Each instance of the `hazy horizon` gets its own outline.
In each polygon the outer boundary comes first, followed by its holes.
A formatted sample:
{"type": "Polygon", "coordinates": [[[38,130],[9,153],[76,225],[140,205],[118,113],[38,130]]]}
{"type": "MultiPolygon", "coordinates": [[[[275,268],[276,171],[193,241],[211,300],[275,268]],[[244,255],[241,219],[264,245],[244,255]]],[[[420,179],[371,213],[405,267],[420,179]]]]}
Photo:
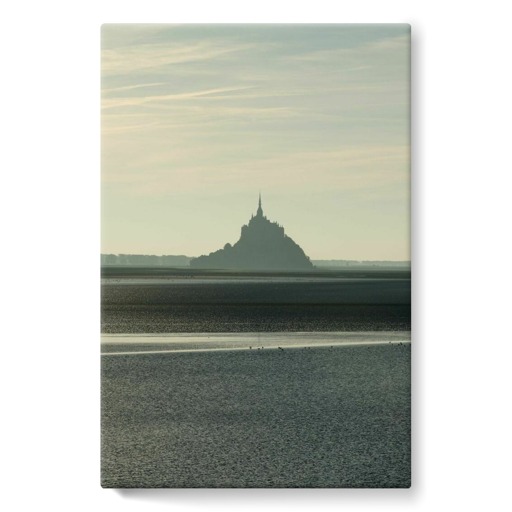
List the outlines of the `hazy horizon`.
{"type": "MultiPolygon", "coordinates": [[[[139,256],[174,257],[183,257],[192,259],[197,257],[200,255],[180,254],[175,254],[135,253],[107,253],[101,252],[101,256],[105,256],[111,254],[117,255],[118,256],[122,255],[131,256],[139,256]]],[[[365,262],[374,262],[405,263],[410,263],[411,259],[405,260],[353,260],[337,258],[319,258],[315,259],[311,258],[311,261],[336,261],[365,262]]]]}
{"type": "Polygon", "coordinates": [[[410,28],[406,25],[103,25],[102,34],[102,254],[203,255],[238,241],[241,226],[255,213],[260,190],[265,216],[285,227],[285,233],[301,246],[311,260],[409,261],[409,56],[410,28]]]}

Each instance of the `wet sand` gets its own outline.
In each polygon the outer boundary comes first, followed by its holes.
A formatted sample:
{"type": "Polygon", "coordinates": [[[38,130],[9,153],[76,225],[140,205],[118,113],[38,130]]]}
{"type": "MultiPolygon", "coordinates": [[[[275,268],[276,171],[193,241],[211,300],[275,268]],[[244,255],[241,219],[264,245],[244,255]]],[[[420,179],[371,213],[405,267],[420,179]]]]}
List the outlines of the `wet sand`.
{"type": "Polygon", "coordinates": [[[288,348],[176,352],[149,354],[102,356],[102,486],[107,487],[410,487],[410,344],[397,342],[288,348]]]}

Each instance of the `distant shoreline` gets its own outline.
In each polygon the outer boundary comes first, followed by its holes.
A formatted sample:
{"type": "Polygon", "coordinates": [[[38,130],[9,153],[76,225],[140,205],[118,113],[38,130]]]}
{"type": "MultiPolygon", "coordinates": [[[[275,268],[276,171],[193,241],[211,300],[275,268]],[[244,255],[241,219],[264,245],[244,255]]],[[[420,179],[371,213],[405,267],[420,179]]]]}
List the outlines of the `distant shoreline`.
{"type": "MultiPolygon", "coordinates": [[[[190,262],[194,257],[182,255],[152,255],[130,254],[101,254],[101,263],[102,267],[157,267],[190,268],[190,262]]],[[[353,260],[331,259],[310,260],[315,268],[352,268],[356,269],[377,268],[387,268],[410,269],[411,265],[411,261],[375,260],[353,260]]]]}

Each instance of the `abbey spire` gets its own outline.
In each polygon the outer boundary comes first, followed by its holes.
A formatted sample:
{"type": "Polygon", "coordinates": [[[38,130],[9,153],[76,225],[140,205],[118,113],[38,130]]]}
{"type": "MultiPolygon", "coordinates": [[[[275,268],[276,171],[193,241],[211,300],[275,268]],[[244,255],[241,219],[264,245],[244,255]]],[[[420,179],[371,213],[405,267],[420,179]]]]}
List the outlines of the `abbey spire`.
{"type": "Polygon", "coordinates": [[[261,192],[259,195],[259,202],[257,212],[257,216],[261,217],[263,216],[263,212],[261,204],[261,192]]]}

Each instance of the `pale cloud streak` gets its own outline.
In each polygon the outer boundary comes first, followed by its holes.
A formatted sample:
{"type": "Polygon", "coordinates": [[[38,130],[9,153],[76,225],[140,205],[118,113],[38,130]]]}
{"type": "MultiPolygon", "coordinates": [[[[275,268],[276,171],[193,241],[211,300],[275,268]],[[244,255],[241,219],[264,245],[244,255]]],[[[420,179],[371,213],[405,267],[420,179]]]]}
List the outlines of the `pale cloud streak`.
{"type": "Polygon", "coordinates": [[[291,60],[297,61],[322,63],[332,65],[332,63],[341,62],[349,60],[357,64],[352,68],[344,68],[345,72],[356,71],[368,68],[368,64],[360,65],[360,63],[375,62],[385,57],[393,61],[400,59],[409,54],[410,37],[407,35],[400,35],[400,36],[388,38],[370,42],[353,48],[332,48],[330,49],[306,52],[290,57],[291,60]]]}
{"type": "Polygon", "coordinates": [[[213,96],[221,93],[238,91],[247,89],[252,87],[225,87],[223,88],[219,88],[206,90],[185,92],[176,94],[156,95],[152,95],[133,97],[120,97],[111,99],[107,98],[102,101],[102,108],[105,109],[127,106],[135,106],[153,102],[182,101],[207,96],[213,96]]]}
{"type": "Polygon", "coordinates": [[[236,45],[214,41],[202,41],[194,44],[182,45],[165,43],[153,44],[142,44],[112,49],[104,49],[102,53],[102,73],[105,78],[111,75],[129,74],[142,71],[154,70],[158,68],[201,61],[209,61],[220,57],[250,49],[252,45],[236,45]]]}
{"type": "Polygon", "coordinates": [[[117,92],[137,89],[153,87],[158,86],[165,85],[165,82],[156,82],[154,83],[149,83],[130,85],[119,87],[107,88],[103,88],[102,91],[103,94],[108,94],[117,92]]]}

